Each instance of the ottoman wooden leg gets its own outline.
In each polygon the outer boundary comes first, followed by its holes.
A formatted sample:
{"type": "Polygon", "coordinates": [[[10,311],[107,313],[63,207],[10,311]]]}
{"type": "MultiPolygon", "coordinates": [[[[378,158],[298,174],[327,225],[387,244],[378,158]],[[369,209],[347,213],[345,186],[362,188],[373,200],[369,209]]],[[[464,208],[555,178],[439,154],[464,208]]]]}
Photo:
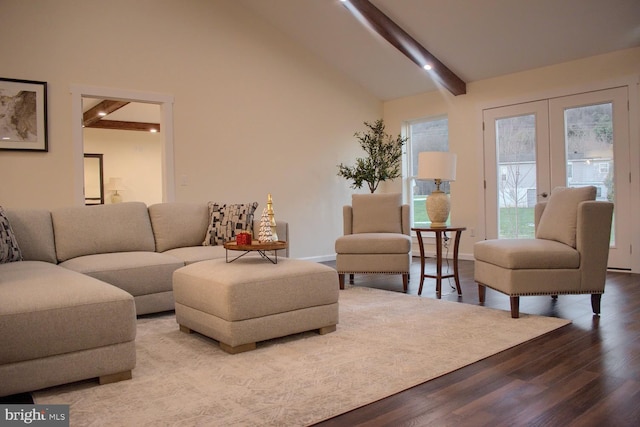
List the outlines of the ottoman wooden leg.
{"type": "Polygon", "coordinates": [[[183,325],[179,325],[179,330],[182,332],[189,334],[193,332],[191,329],[183,325]]]}
{"type": "Polygon", "coordinates": [[[222,342],[219,342],[220,348],[224,351],[230,354],[236,354],[248,351],[255,350],[256,348],[256,343],[249,343],[233,347],[222,342]]]}

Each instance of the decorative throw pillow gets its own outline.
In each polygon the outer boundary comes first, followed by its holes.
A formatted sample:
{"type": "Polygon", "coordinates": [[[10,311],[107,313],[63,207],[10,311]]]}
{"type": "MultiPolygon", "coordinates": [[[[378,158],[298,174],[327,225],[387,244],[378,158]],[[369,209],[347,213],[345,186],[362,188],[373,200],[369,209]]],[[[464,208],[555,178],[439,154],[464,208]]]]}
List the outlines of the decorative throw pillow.
{"type": "Polygon", "coordinates": [[[576,248],[577,211],[578,209],[578,204],[584,201],[590,201],[595,200],[597,187],[591,186],[573,188],[561,187],[557,187],[552,190],[551,195],[543,212],[536,230],[536,238],[557,241],[576,248]]]}
{"type": "Polygon", "coordinates": [[[389,193],[385,194],[352,194],[353,225],[352,230],[353,234],[362,233],[402,233],[401,211],[402,199],[400,193],[389,193]]]}
{"type": "Polygon", "coordinates": [[[0,263],[6,263],[18,261],[22,261],[23,258],[16,239],[8,219],[2,206],[0,206],[0,263]]]}
{"type": "Polygon", "coordinates": [[[241,204],[220,204],[213,202],[208,202],[209,214],[209,224],[203,245],[210,246],[221,245],[228,241],[235,239],[235,235],[241,231],[251,230],[254,214],[258,204],[257,202],[241,204]]]}

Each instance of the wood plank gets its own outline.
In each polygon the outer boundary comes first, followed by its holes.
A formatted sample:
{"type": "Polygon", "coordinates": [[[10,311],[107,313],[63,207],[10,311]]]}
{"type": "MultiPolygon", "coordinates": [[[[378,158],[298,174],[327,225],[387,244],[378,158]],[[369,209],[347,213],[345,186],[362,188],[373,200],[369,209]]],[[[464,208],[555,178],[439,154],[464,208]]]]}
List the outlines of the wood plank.
{"type": "Polygon", "coordinates": [[[85,127],[92,128],[108,129],[117,130],[139,131],[152,132],[150,131],[160,132],[160,123],[136,122],[125,121],[107,120],[103,119],[91,123],[90,125],[85,125],[85,127]]]}
{"type": "MultiPolygon", "coordinates": [[[[634,425],[640,417],[640,298],[640,274],[609,272],[607,276],[601,316],[594,316],[591,311],[590,295],[560,295],[557,301],[547,297],[520,297],[520,313],[570,318],[573,323],[543,336],[413,388],[317,424],[321,426],[476,425],[512,426],[519,425],[634,425]]],[[[460,282],[464,296],[459,297],[454,286],[444,281],[442,299],[462,303],[479,304],[477,284],[473,281],[473,262],[463,260],[459,262],[460,282]]],[[[367,286],[399,292],[403,292],[401,276],[375,275],[356,275],[355,286],[367,286]]],[[[509,311],[509,297],[488,289],[484,306],[509,311]]],[[[414,257],[408,293],[417,295],[419,285],[420,261],[414,257]]],[[[426,285],[421,297],[436,298],[434,286],[426,285]]],[[[435,260],[429,259],[427,268],[435,269],[435,260]]],[[[324,263],[335,267],[335,262],[324,263]]]]}
{"type": "Polygon", "coordinates": [[[90,109],[86,111],[83,115],[83,125],[86,127],[92,127],[93,124],[101,120],[104,116],[109,114],[123,107],[129,103],[128,101],[104,100],[99,103],[90,109]]]}

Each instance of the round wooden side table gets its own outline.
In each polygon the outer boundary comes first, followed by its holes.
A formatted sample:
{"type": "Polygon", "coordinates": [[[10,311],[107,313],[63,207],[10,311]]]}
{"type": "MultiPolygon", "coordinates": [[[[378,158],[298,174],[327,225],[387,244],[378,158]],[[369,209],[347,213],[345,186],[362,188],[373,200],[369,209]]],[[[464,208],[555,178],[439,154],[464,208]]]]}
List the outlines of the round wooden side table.
{"type": "Polygon", "coordinates": [[[437,298],[441,298],[441,285],[442,279],[454,277],[458,295],[462,295],[459,279],[458,270],[458,253],[459,243],[462,231],[466,230],[466,227],[460,227],[449,226],[445,227],[415,227],[410,229],[416,232],[419,244],[421,263],[421,269],[420,284],[418,294],[420,296],[423,288],[424,278],[436,278],[436,294],[437,298]],[[428,275],[424,273],[425,269],[425,257],[424,246],[422,236],[422,232],[431,232],[435,233],[436,241],[436,275],[428,275]],[[453,274],[445,275],[442,274],[442,244],[443,234],[447,232],[455,232],[454,240],[453,261],[453,274]]]}
{"type": "Polygon", "coordinates": [[[226,250],[226,262],[229,263],[234,261],[251,252],[257,252],[265,259],[277,265],[277,250],[287,249],[288,243],[285,241],[280,241],[265,243],[260,242],[257,240],[253,240],[251,244],[243,244],[239,245],[234,241],[225,242],[223,246],[226,250]],[[229,250],[234,251],[243,251],[243,253],[230,260],[228,254],[229,250]],[[274,256],[271,257],[265,253],[268,251],[274,251],[274,256]]]}

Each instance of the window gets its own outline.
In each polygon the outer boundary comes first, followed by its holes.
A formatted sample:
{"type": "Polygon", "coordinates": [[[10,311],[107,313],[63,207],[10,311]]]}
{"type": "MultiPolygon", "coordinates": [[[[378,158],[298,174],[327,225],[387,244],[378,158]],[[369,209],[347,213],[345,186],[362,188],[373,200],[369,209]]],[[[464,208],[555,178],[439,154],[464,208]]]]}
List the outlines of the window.
{"type": "Polygon", "coordinates": [[[600,174],[605,174],[605,175],[609,173],[609,163],[608,163],[603,162],[598,164],[600,174]]]}
{"type": "MultiPolygon", "coordinates": [[[[449,151],[448,134],[448,118],[445,116],[439,116],[412,121],[407,123],[408,142],[407,147],[408,167],[408,175],[406,182],[408,190],[407,192],[410,196],[413,216],[412,222],[414,227],[422,227],[429,226],[430,222],[426,212],[425,202],[427,197],[436,187],[434,182],[430,181],[414,180],[418,170],[418,153],[426,151],[449,151]]],[[[450,189],[448,181],[441,184],[440,189],[449,195],[450,189]]]]}

